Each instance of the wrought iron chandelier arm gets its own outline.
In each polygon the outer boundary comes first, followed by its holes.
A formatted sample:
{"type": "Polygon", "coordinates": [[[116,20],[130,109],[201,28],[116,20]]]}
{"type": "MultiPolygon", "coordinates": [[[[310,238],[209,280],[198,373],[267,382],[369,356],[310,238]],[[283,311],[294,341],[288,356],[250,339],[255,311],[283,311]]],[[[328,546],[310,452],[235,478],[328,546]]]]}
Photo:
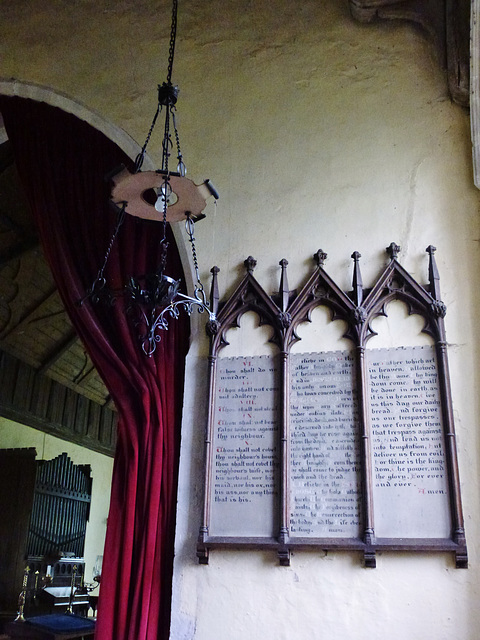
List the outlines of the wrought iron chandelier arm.
{"type": "Polygon", "coordinates": [[[156,348],[156,344],[161,340],[160,335],[156,334],[157,330],[168,330],[168,322],[169,318],[178,319],[180,315],[180,309],[183,308],[190,317],[196,306],[199,313],[207,312],[211,321],[215,320],[215,314],[211,312],[206,301],[196,297],[191,297],[180,293],[176,295],[180,298],[176,300],[169,305],[161,310],[151,322],[147,322],[145,314],[143,313],[147,330],[145,334],[139,337],[142,343],[142,349],[147,356],[152,356],[156,348]]]}
{"type": "Polygon", "coordinates": [[[183,305],[186,309],[189,316],[193,310],[193,306],[198,306],[198,312],[200,313],[207,312],[210,320],[216,320],[216,315],[210,308],[203,286],[201,287],[196,286],[194,292],[194,297],[183,294],[178,292],[177,297],[181,299],[176,302],[174,306],[183,305]],[[188,311],[188,306],[192,306],[192,311],[188,311]]]}

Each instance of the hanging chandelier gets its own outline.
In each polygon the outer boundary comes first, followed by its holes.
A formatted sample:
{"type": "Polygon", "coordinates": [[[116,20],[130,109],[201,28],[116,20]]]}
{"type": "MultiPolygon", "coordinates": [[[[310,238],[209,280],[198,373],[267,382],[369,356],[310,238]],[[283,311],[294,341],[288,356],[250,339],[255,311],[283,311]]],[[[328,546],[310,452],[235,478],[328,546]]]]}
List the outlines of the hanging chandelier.
{"type": "Polygon", "coordinates": [[[126,312],[137,329],[140,343],[146,355],[151,356],[161,338],[159,332],[168,329],[169,320],[178,318],[182,309],[189,315],[196,309],[200,312],[207,312],[211,321],[215,321],[215,315],[210,309],[200,277],[195,244],[194,223],[204,217],[203,211],[210,196],[218,200],[218,194],[209,179],[198,185],[186,177],[186,167],[181,151],[176,119],[176,106],[179,90],[172,82],[172,75],[176,37],[178,0],[173,0],[167,78],[163,84],[158,86],[158,105],[144,144],[136,159],[133,173],[122,167],[109,176],[113,183],[110,202],[117,212],[116,224],[101,266],[92,285],[80,303],[88,299],[95,303],[113,304],[118,295],[126,296],[126,312]],[[107,285],[104,274],[112,247],[125,219],[126,214],[142,219],[159,221],[163,227],[163,233],[160,243],[160,257],[158,267],[154,273],[141,276],[131,276],[122,291],[112,291],[107,285]],[[186,231],[191,248],[196,281],[192,297],[179,292],[180,281],[166,275],[168,244],[166,236],[167,223],[177,222],[185,221],[186,231]],[[158,119],[163,110],[164,116],[164,126],[161,153],[161,168],[153,171],[141,171],[147,147],[158,119]],[[173,148],[172,131],[175,139],[177,163],[175,172],[170,169],[170,161],[173,148]]]}

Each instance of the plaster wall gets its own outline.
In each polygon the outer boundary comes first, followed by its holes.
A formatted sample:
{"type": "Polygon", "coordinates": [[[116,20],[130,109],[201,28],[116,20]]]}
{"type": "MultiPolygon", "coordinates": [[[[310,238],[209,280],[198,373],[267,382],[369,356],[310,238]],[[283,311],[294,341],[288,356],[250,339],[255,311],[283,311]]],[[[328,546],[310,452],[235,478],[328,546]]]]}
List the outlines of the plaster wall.
{"type": "Polygon", "coordinates": [[[87,582],[92,582],[93,578],[92,572],[98,555],[103,555],[106,527],[110,498],[110,491],[113,466],[113,459],[109,457],[68,442],[42,432],[4,418],[0,418],[0,448],[16,448],[35,447],[37,453],[36,460],[51,460],[65,451],[74,464],[90,464],[93,482],[92,487],[92,496],[89,521],[87,525],[84,556],[86,565],[85,570],[85,577],[87,582]]]}
{"type": "MultiPolygon", "coordinates": [[[[177,640],[237,640],[245,638],[371,640],[474,640],[478,637],[480,576],[476,539],[480,536],[478,419],[479,193],[473,186],[468,114],[450,102],[444,76],[432,46],[422,32],[406,24],[359,25],[351,20],[345,0],[274,1],[186,0],[180,3],[179,35],[173,79],[180,85],[179,128],[190,178],[211,178],[222,196],[217,209],[209,205],[207,219],[196,226],[201,275],[206,279],[213,263],[219,265],[221,295],[231,292],[243,270],[242,261],[251,253],[258,261],[256,276],[269,293],[278,288],[280,258],[288,258],[290,288],[300,287],[312,270],[311,255],[320,248],[330,254],[325,268],[343,289],[350,288],[352,251],[360,250],[364,283],[368,288],[386,263],[384,249],[393,240],[403,248],[399,260],[419,281],[426,281],[427,259],[423,249],[430,244],[437,246],[443,298],[448,308],[446,320],[470,569],[456,570],[449,555],[379,554],[376,570],[364,569],[356,553],[296,552],[289,567],[279,567],[273,554],[260,552],[214,551],[207,567],[196,564],[195,545],[201,515],[203,433],[206,413],[205,358],[208,348],[200,318],[192,318],[196,329],[187,364],[179,490],[171,638],[177,640]]],[[[155,110],[156,86],[165,76],[170,7],[165,1],[83,0],[73,3],[29,1],[5,5],[0,26],[0,53],[4,92],[24,92],[26,83],[36,83],[74,100],[79,114],[127,131],[141,145],[155,110]]],[[[159,159],[154,141],[149,148],[153,159],[159,159]]]]}

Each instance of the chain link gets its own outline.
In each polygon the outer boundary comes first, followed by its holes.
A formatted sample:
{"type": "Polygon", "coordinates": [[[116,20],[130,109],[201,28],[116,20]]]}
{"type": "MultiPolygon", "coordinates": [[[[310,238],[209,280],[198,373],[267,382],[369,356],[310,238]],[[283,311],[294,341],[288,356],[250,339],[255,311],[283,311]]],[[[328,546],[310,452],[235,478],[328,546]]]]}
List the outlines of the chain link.
{"type": "Polygon", "coordinates": [[[159,114],[161,110],[161,105],[158,103],[156,112],[153,119],[145,141],[141,151],[137,156],[135,162],[135,167],[134,172],[137,173],[139,172],[143,164],[147,146],[149,142],[157,120],[159,114]]]}
{"type": "Polygon", "coordinates": [[[177,18],[178,0],[173,0],[172,7],[172,14],[171,29],[169,49],[168,67],[167,76],[167,84],[171,85],[171,79],[172,75],[175,47],[176,40],[177,18]]]}
{"type": "Polygon", "coordinates": [[[203,286],[200,279],[198,262],[197,257],[195,242],[194,231],[194,222],[191,216],[190,212],[186,212],[187,219],[185,224],[187,233],[189,238],[189,242],[191,243],[192,257],[194,265],[194,268],[197,280],[197,287],[203,290],[203,286]]]}
{"type": "Polygon", "coordinates": [[[176,121],[175,113],[175,109],[173,106],[172,111],[172,118],[175,136],[177,151],[177,156],[178,162],[177,171],[183,178],[186,174],[186,168],[181,151],[180,144],[179,136],[176,121]]]}
{"type": "Polygon", "coordinates": [[[97,280],[103,278],[104,271],[107,263],[116,238],[120,229],[124,222],[127,202],[122,202],[121,208],[118,208],[116,223],[110,242],[105,254],[103,264],[98,273],[97,280]]]}
{"type": "Polygon", "coordinates": [[[122,206],[117,208],[117,217],[115,227],[105,254],[102,266],[100,268],[91,286],[87,291],[85,296],[77,302],[81,306],[89,297],[94,303],[98,303],[102,298],[110,303],[108,304],[113,304],[114,300],[114,294],[107,288],[104,273],[113,246],[120,229],[124,222],[126,215],[126,210],[127,202],[122,202],[122,206]]]}

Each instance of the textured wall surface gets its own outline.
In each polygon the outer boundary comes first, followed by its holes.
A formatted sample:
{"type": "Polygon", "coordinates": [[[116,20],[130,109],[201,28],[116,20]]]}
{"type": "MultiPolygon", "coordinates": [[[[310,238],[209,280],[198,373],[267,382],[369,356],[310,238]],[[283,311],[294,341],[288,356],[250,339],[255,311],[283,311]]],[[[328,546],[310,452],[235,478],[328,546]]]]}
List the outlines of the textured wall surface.
{"type": "MultiPolygon", "coordinates": [[[[290,288],[300,286],[311,271],[311,255],[320,248],[329,253],[326,269],[345,290],[350,286],[352,250],[361,251],[364,284],[368,288],[386,263],[384,249],[393,240],[401,246],[400,262],[420,281],[426,281],[426,246],[436,245],[443,297],[448,309],[446,320],[470,569],[456,570],[450,555],[379,554],[376,570],[362,569],[360,557],[353,553],[295,552],[290,567],[279,567],[273,554],[258,552],[214,551],[207,567],[196,565],[195,544],[200,520],[202,492],[202,447],[206,398],[204,376],[207,345],[199,318],[188,362],[183,431],[171,637],[175,640],[305,639],[374,640],[477,640],[479,624],[480,566],[475,542],[479,537],[478,347],[479,275],[479,194],[473,185],[468,114],[449,102],[445,77],[425,34],[407,24],[360,25],[351,20],[346,2],[335,0],[276,1],[187,0],[181,2],[174,79],[180,86],[178,125],[190,178],[211,178],[222,196],[216,210],[209,204],[206,220],[197,225],[196,234],[202,278],[215,263],[219,266],[221,295],[231,292],[248,254],[259,260],[256,275],[268,292],[278,289],[279,259],[288,258],[290,288]]],[[[155,109],[156,85],[165,77],[170,8],[165,2],[84,0],[69,3],[33,0],[3,6],[0,32],[1,92],[42,95],[97,124],[127,147],[134,146],[123,131],[142,144],[155,109]],[[46,86],[46,92],[25,85],[46,86]]],[[[158,140],[151,143],[151,158],[159,159],[158,140]]]]}

